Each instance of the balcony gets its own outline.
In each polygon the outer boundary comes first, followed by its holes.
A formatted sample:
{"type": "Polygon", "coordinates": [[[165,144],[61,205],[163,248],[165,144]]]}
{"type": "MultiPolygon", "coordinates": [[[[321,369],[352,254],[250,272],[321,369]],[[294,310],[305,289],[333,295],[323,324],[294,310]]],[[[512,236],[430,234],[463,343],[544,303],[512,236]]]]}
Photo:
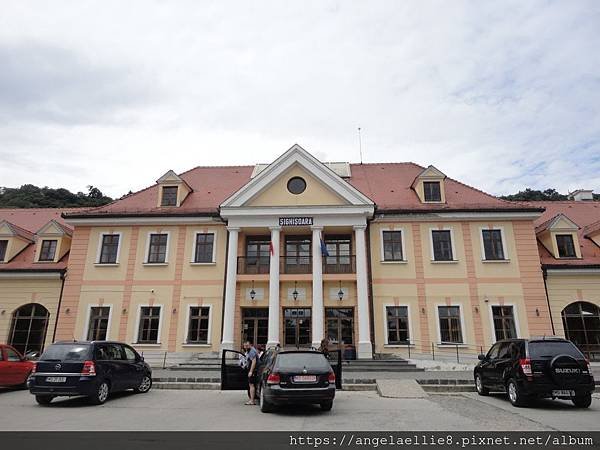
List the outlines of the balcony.
{"type": "Polygon", "coordinates": [[[323,264],[323,274],[352,274],[356,273],[356,259],[355,255],[340,255],[336,256],[324,256],[322,264],[323,264]]]}
{"type": "Polygon", "coordinates": [[[312,273],[312,256],[280,256],[280,273],[287,274],[308,274],[312,273]]]}
{"type": "Polygon", "coordinates": [[[251,275],[262,274],[269,274],[270,270],[270,257],[263,257],[265,256],[257,257],[256,256],[250,257],[245,257],[241,256],[243,257],[238,257],[237,264],[237,274],[247,274],[251,275]]]}

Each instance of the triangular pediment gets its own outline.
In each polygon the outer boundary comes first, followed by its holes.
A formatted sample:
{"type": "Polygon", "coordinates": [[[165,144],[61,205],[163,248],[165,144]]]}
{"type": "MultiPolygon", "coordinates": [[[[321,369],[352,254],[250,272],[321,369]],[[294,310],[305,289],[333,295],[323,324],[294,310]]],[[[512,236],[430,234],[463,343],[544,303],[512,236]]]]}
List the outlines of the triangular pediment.
{"type": "Polygon", "coordinates": [[[0,223],[0,237],[18,237],[29,242],[33,242],[33,234],[28,231],[21,228],[3,219],[0,223]]]}
{"type": "Polygon", "coordinates": [[[579,228],[579,226],[565,215],[563,214],[559,214],[553,218],[548,224],[546,228],[547,230],[556,231],[564,230],[565,231],[577,231],[579,228]]]}
{"type": "Polygon", "coordinates": [[[184,181],[183,179],[172,170],[169,170],[157,180],[158,185],[159,184],[174,183],[183,183],[184,181]]]}
{"type": "Polygon", "coordinates": [[[422,171],[415,179],[412,184],[413,188],[418,180],[442,180],[446,178],[446,175],[438,169],[432,165],[430,165],[422,171]]]}
{"type": "Polygon", "coordinates": [[[343,179],[332,170],[301,147],[296,144],[273,162],[263,169],[245,185],[222,203],[221,208],[229,208],[251,206],[318,205],[374,205],[371,200],[343,179]],[[306,179],[306,189],[302,194],[296,195],[289,193],[286,188],[289,177],[298,176],[306,179]]]}
{"type": "Polygon", "coordinates": [[[36,232],[36,235],[41,236],[57,236],[70,235],[72,234],[71,230],[52,219],[36,232]]]}

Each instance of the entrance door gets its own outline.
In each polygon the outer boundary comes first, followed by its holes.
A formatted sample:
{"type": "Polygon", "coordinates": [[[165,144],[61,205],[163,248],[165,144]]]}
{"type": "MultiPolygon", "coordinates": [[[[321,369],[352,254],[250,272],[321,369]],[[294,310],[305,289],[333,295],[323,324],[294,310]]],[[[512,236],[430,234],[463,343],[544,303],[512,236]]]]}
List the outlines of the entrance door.
{"type": "Polygon", "coordinates": [[[354,326],[353,322],[354,310],[353,308],[325,308],[327,336],[332,347],[342,349],[346,345],[354,345],[354,326]]]}
{"type": "Polygon", "coordinates": [[[285,346],[292,346],[297,348],[302,347],[309,347],[311,344],[311,308],[284,308],[284,319],[285,323],[284,330],[284,340],[285,346]]]}
{"type": "Polygon", "coordinates": [[[242,342],[248,340],[255,345],[261,345],[266,346],[268,338],[268,308],[242,308],[242,342]]]}

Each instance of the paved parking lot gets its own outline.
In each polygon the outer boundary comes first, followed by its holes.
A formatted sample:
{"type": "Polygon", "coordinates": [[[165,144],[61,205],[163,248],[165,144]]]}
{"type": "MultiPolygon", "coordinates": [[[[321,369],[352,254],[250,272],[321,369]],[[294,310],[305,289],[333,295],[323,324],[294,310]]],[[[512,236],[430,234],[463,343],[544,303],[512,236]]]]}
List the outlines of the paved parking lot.
{"type": "Polygon", "coordinates": [[[130,393],[117,394],[103,406],[90,406],[81,398],[57,400],[49,407],[39,407],[28,391],[0,391],[0,430],[252,430],[370,430],[504,430],[600,430],[600,399],[597,395],[589,410],[577,410],[568,402],[541,401],[533,408],[513,408],[503,396],[480,397],[475,394],[451,395],[432,395],[423,399],[400,399],[380,398],[376,392],[339,392],[332,412],[322,413],[318,407],[284,408],[273,414],[264,414],[256,407],[244,406],[244,392],[154,390],[144,396],[130,393]]]}

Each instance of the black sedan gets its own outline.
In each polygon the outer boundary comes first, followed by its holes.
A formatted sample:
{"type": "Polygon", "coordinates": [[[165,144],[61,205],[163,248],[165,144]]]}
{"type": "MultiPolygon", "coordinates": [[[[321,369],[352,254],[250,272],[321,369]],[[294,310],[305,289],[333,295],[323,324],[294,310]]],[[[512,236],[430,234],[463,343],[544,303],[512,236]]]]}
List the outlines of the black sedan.
{"type": "MultiPolygon", "coordinates": [[[[277,351],[273,349],[264,353],[259,361],[257,387],[257,394],[262,412],[271,412],[275,406],[291,404],[319,404],[323,411],[331,410],[335,396],[336,388],[341,389],[341,358],[339,352],[330,352],[330,356],[334,361],[335,371],[330,362],[323,353],[311,350],[277,351]]],[[[247,389],[247,372],[236,364],[237,359],[234,351],[224,351],[222,365],[222,390],[247,389]]]]}
{"type": "Polygon", "coordinates": [[[147,393],[152,387],[152,377],[150,367],[134,349],[126,344],[118,342],[94,341],[96,342],[61,342],[53,344],[47,348],[35,364],[34,369],[27,383],[29,389],[40,405],[48,405],[57,396],[86,396],[94,404],[103,404],[111,393],[131,389],[138,393],[147,393]]]}

